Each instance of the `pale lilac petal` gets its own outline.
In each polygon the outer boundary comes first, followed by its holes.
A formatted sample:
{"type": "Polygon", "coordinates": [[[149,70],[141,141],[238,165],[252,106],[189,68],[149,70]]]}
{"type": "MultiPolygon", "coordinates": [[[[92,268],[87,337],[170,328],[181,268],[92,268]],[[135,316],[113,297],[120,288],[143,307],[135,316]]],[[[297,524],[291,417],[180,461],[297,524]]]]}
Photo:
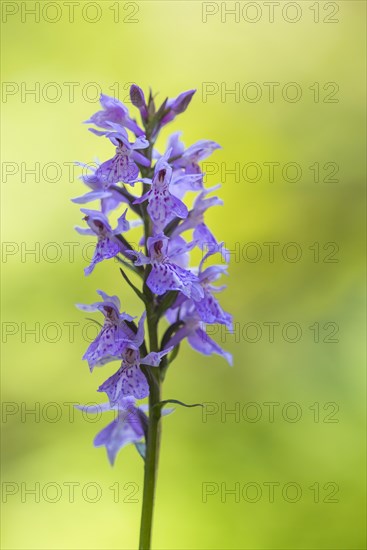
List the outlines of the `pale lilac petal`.
{"type": "Polygon", "coordinates": [[[97,290],[97,292],[101,297],[104,302],[112,302],[118,312],[120,308],[120,299],[115,295],[109,295],[103,291],[101,290],[97,290]]]}
{"type": "Polygon", "coordinates": [[[196,331],[191,333],[188,337],[188,340],[191,346],[197,351],[206,355],[217,354],[223,356],[232,367],[232,355],[228,352],[225,351],[201,329],[197,329],[196,331]]]}
{"type": "Polygon", "coordinates": [[[117,242],[113,241],[108,237],[106,237],[98,240],[94,254],[90,265],[84,270],[86,275],[89,275],[94,269],[95,265],[105,259],[109,259],[116,256],[121,250],[120,246],[117,242]]]}
{"type": "Polygon", "coordinates": [[[212,246],[218,244],[213,234],[208,228],[205,223],[199,223],[194,230],[193,237],[198,243],[201,249],[202,249],[208,246],[212,246]]]}
{"type": "Polygon", "coordinates": [[[200,140],[194,144],[186,149],[182,156],[180,160],[180,165],[184,165],[189,162],[198,162],[204,159],[210,155],[214,150],[222,148],[219,144],[213,141],[207,140],[200,140]]]}
{"type": "Polygon", "coordinates": [[[146,317],[146,311],[144,311],[141,316],[140,320],[139,320],[137,332],[134,341],[134,342],[138,349],[142,344],[143,343],[145,334],[144,333],[144,324],[146,317]]]}
{"type": "Polygon", "coordinates": [[[141,363],[145,365],[153,366],[154,367],[158,367],[160,363],[162,358],[168,354],[173,348],[172,346],[159,352],[151,352],[141,359],[141,363]]]}
{"type": "Polygon", "coordinates": [[[130,225],[126,218],[127,213],[128,209],[126,209],[122,215],[119,218],[117,222],[117,226],[116,228],[113,232],[113,234],[119,234],[127,231],[130,229],[130,225]]]}
{"type": "Polygon", "coordinates": [[[207,268],[203,271],[201,272],[199,276],[200,280],[205,280],[211,282],[218,280],[222,275],[228,275],[228,266],[226,265],[212,265],[207,268]]]}
{"type": "Polygon", "coordinates": [[[169,201],[167,201],[167,205],[177,217],[182,218],[186,218],[188,214],[188,210],[186,206],[181,200],[176,197],[170,194],[169,201]]]}
{"type": "Polygon", "coordinates": [[[121,397],[123,397],[122,388],[123,381],[122,374],[124,367],[121,367],[117,372],[106,380],[98,389],[99,392],[105,392],[107,395],[111,405],[112,406],[116,405],[121,397]]]}
{"type": "Polygon", "coordinates": [[[97,366],[102,366],[109,362],[116,360],[121,360],[121,356],[123,352],[131,343],[132,335],[132,330],[131,334],[121,326],[119,326],[112,324],[108,324],[103,327],[101,331],[94,341],[89,345],[82,359],[87,360],[91,371],[97,366]]]}
{"type": "Polygon", "coordinates": [[[103,128],[108,128],[116,124],[124,126],[139,136],[144,134],[143,130],[139,128],[135,121],[129,116],[128,109],[116,98],[101,94],[100,101],[103,110],[96,113],[88,120],[85,122],[92,123],[103,128]]]}
{"type": "Polygon", "coordinates": [[[143,149],[148,148],[150,144],[148,140],[146,139],[145,135],[141,135],[143,136],[138,137],[133,144],[129,145],[131,146],[131,149],[143,149]]]}
{"type": "Polygon", "coordinates": [[[163,294],[167,291],[172,290],[178,290],[184,293],[186,296],[198,299],[204,294],[196,276],[190,272],[170,263],[165,263],[161,264],[157,263],[152,268],[147,280],[147,284],[152,291],[153,292],[159,295],[163,294]]]}
{"type": "Polygon", "coordinates": [[[105,446],[106,448],[109,460],[112,466],[114,464],[118,451],[129,443],[134,443],[140,441],[144,436],[144,431],[142,426],[137,420],[133,423],[124,415],[119,415],[119,417],[105,427],[102,431],[98,433],[94,440],[94,447],[105,446]]]}
{"type": "Polygon", "coordinates": [[[189,326],[185,324],[185,325],[178,330],[177,331],[170,339],[167,343],[165,347],[167,349],[172,349],[182,342],[185,338],[187,338],[191,331],[189,326]]]}
{"type": "Polygon", "coordinates": [[[101,412],[106,412],[113,411],[117,409],[117,406],[112,408],[109,402],[107,403],[91,405],[74,405],[75,408],[89,414],[97,414],[101,412]]]}
{"type": "Polygon", "coordinates": [[[109,198],[111,196],[111,192],[107,191],[92,191],[83,195],[70,200],[75,203],[78,204],[85,204],[96,200],[100,200],[105,198],[109,198]]]}
{"type": "Polygon", "coordinates": [[[199,314],[203,322],[210,323],[218,323],[226,325],[230,330],[232,327],[232,318],[228,313],[224,312],[219,303],[217,299],[207,290],[205,290],[203,298],[199,301],[195,301],[195,305],[196,309],[199,314]]]}
{"type": "Polygon", "coordinates": [[[90,228],[83,228],[76,226],[75,225],[75,230],[80,234],[86,236],[88,236],[95,235],[94,231],[90,228]]]}

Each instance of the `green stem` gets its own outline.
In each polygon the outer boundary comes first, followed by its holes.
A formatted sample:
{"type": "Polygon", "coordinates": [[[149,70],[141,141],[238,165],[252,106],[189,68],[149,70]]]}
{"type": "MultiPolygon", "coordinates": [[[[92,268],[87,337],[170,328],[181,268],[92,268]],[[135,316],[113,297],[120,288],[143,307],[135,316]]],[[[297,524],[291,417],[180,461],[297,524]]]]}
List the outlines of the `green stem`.
{"type": "MultiPolygon", "coordinates": [[[[161,386],[159,373],[159,369],[150,369],[151,377],[149,381],[150,388],[149,403],[149,418],[144,473],[144,483],[139,550],[149,550],[151,547],[151,536],[157,474],[161,431],[161,415],[160,408],[154,406],[161,401],[161,386]]],[[[158,344],[157,323],[151,309],[153,305],[147,305],[147,317],[150,345],[150,351],[158,351],[158,344]]]]}

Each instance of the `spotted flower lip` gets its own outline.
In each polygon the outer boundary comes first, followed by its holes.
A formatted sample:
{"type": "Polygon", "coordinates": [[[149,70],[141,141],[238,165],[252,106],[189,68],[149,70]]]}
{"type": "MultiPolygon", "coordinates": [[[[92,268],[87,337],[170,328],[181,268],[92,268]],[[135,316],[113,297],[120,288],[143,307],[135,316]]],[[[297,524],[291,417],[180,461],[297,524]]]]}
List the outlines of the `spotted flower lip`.
{"type": "Polygon", "coordinates": [[[141,365],[147,365],[153,367],[158,367],[163,357],[171,351],[172,347],[166,349],[159,352],[151,352],[144,357],[140,357],[140,351],[130,347],[126,347],[122,354],[122,361],[120,369],[113,375],[109,378],[99,387],[98,391],[106,393],[110,401],[111,405],[115,405],[123,397],[132,395],[138,399],[143,399],[149,395],[149,386],[146,378],[141,369],[141,365]]]}
{"type": "Polygon", "coordinates": [[[194,242],[169,250],[168,245],[170,240],[162,233],[153,237],[149,237],[147,241],[147,246],[149,253],[149,258],[140,252],[134,251],[126,251],[126,254],[136,258],[135,265],[144,265],[151,264],[152,267],[146,282],[151,291],[157,295],[161,295],[168,291],[177,290],[183,293],[186,297],[200,299],[204,294],[197,276],[190,271],[181,267],[172,261],[175,256],[185,253],[190,250],[195,246],[194,242]]]}
{"type": "Polygon", "coordinates": [[[135,335],[131,328],[126,324],[126,320],[132,322],[134,318],[124,312],[120,313],[120,301],[117,296],[110,296],[99,289],[98,293],[103,300],[89,305],[77,304],[78,308],[86,312],[92,312],[99,311],[104,315],[105,319],[103,327],[96,338],[88,347],[83,357],[83,359],[88,361],[89,367],[92,372],[95,366],[100,366],[120,358],[122,351],[130,342],[134,342],[135,335]]]}
{"type": "Polygon", "coordinates": [[[116,405],[122,398],[131,395],[138,399],[143,399],[149,395],[149,386],[146,378],[141,369],[141,365],[146,365],[154,367],[158,367],[162,358],[170,352],[172,347],[159,352],[151,352],[141,358],[140,349],[144,341],[144,322],[147,314],[144,312],[139,321],[137,332],[131,340],[127,340],[123,346],[120,353],[120,357],[122,361],[120,369],[100,386],[98,391],[106,393],[112,406],[116,405]]]}
{"type": "Polygon", "coordinates": [[[153,223],[156,232],[162,231],[167,224],[175,217],[182,218],[186,218],[188,214],[188,210],[185,204],[178,198],[171,193],[169,187],[172,176],[172,168],[166,160],[166,157],[162,157],[156,164],[154,176],[149,191],[134,201],[134,204],[139,204],[148,200],[148,205],[147,209],[153,223]]]}
{"type": "Polygon", "coordinates": [[[116,148],[115,155],[110,159],[102,163],[95,172],[95,176],[101,180],[106,185],[112,185],[121,182],[132,184],[138,177],[139,171],[138,163],[144,166],[150,166],[150,160],[138,151],[148,147],[149,143],[146,139],[144,134],[136,138],[135,142],[130,142],[126,130],[117,124],[111,122],[109,130],[101,130],[89,129],[95,134],[99,136],[106,136],[116,148]]]}
{"type": "Polygon", "coordinates": [[[116,98],[103,94],[100,95],[100,103],[103,109],[94,114],[91,118],[86,121],[86,123],[90,123],[102,128],[110,128],[111,123],[115,123],[127,128],[133,132],[136,136],[140,136],[144,134],[144,132],[130,116],[128,110],[124,104],[116,98]]]}
{"type": "Polygon", "coordinates": [[[86,209],[81,209],[81,212],[85,214],[84,220],[88,223],[89,228],[84,228],[76,227],[76,230],[83,235],[97,235],[97,245],[90,265],[85,270],[85,274],[88,275],[94,270],[96,264],[105,259],[109,259],[114,257],[119,253],[125,250],[121,242],[115,236],[126,231],[130,228],[130,223],[126,220],[127,208],[118,220],[116,228],[112,229],[106,216],[102,213],[98,211],[86,209]]]}

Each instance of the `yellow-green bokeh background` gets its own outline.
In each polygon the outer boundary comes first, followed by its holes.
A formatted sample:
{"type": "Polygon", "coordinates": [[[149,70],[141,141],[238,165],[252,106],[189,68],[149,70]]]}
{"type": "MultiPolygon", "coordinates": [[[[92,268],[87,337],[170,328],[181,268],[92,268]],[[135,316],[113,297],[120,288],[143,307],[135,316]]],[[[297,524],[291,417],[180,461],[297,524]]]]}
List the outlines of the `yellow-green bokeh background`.
{"type": "MultiPolygon", "coordinates": [[[[364,549],[364,356],[363,295],[364,67],[364,34],[365,4],[361,1],[341,1],[338,24],[312,23],[311,2],[300,2],[305,13],[298,24],[288,24],[278,17],[274,23],[220,22],[219,15],[202,24],[200,1],[139,1],[138,24],[114,24],[108,2],[100,2],[104,17],[95,25],[82,21],[78,6],[74,25],[63,18],[58,24],[23,22],[16,15],[3,24],[2,81],[32,83],[97,82],[105,91],[119,81],[122,100],[126,83],[135,82],[171,97],[188,88],[199,89],[190,109],[172,124],[170,130],[182,129],[186,145],[204,137],[220,142],[224,148],[212,158],[217,162],[299,162],[305,171],[301,182],[291,184],[277,177],[275,182],[237,183],[229,176],[220,193],[226,204],[207,216],[216,235],[231,245],[255,241],[299,242],[305,254],[297,264],[284,261],[232,262],[222,303],[240,325],[250,322],[298,322],[304,331],[301,341],[291,345],[278,336],[272,345],[264,335],[257,344],[229,338],[225,345],[234,355],[233,370],[219,357],[204,358],[185,346],[165,381],[164,396],[191,402],[212,401],[233,407],[235,403],[296,402],[302,407],[303,418],[294,424],[283,420],[279,412],[272,424],[264,417],[256,423],[213,417],[203,424],[200,409],[180,409],[165,420],[155,518],[154,545],[156,549],[364,549]],[[208,81],[232,85],[236,82],[298,82],[305,92],[301,102],[291,104],[279,98],[274,102],[221,102],[219,94],[202,103],[201,85],[208,81]],[[222,504],[219,494],[201,502],[202,482],[223,483],[299,482],[304,492],[300,502],[290,504],[278,496],[271,505],[265,495],[258,503],[235,502],[232,495],[222,504]],[[340,165],[339,183],[313,183],[308,165],[333,161],[340,165]],[[309,85],[333,81],[339,83],[339,104],[313,103],[309,85]],[[339,344],[314,343],[309,325],[333,321],[339,325],[339,344]],[[310,484],[331,482],[339,484],[338,504],[313,503],[310,484]],[[339,244],[338,263],[314,263],[308,247],[314,242],[339,244]],[[338,423],[314,422],[309,407],[314,403],[338,403],[338,423]]],[[[3,423],[2,482],[33,483],[98,482],[104,493],[96,504],[84,502],[78,489],[74,503],[69,503],[65,492],[57,504],[12,496],[2,508],[2,548],[7,549],[128,549],[136,547],[141,503],[113,502],[110,486],[117,481],[138,483],[141,497],[142,464],[132,447],[121,453],[114,468],[109,466],[103,449],[92,449],[92,438],[105,422],[87,423],[77,414],[71,424],[64,408],[61,421],[52,423],[16,414],[3,423]]],[[[67,171],[56,184],[13,176],[3,183],[3,241],[27,244],[57,242],[65,251],[60,263],[22,261],[19,253],[3,264],[3,323],[84,323],[84,317],[72,304],[93,302],[97,287],[121,296],[125,309],[138,316],[141,308],[123,282],[113,261],[98,267],[89,279],[82,277],[85,263],[77,252],[75,262],[68,262],[64,242],[84,242],[72,229],[80,220],[79,209],[68,200],[82,192],[80,181],[69,183],[67,171]]],[[[98,106],[84,100],[76,87],[75,102],[69,102],[65,93],[56,104],[13,95],[3,103],[2,161],[28,164],[107,158],[111,149],[81,124],[98,106]]],[[[22,344],[19,332],[3,345],[2,400],[19,404],[81,402],[99,400],[96,388],[114,365],[90,375],[81,358],[86,345],[78,328],[74,342],[69,344],[65,330],[59,343],[35,342],[31,335],[22,344]]],[[[220,176],[213,176],[208,183],[217,183],[220,176]]]]}

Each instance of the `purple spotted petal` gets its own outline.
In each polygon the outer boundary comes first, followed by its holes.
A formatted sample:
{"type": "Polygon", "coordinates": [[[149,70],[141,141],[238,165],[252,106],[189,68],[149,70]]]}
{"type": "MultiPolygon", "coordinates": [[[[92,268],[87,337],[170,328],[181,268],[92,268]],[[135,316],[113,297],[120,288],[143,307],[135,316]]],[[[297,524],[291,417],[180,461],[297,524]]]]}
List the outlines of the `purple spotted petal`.
{"type": "Polygon", "coordinates": [[[141,370],[140,366],[134,364],[134,366],[125,368],[122,374],[123,380],[123,395],[132,395],[138,399],[143,399],[149,395],[149,386],[145,376],[141,370]]]}
{"type": "Polygon", "coordinates": [[[119,234],[127,231],[130,229],[130,225],[128,221],[126,220],[127,210],[127,208],[122,215],[120,217],[117,222],[117,226],[115,230],[113,230],[113,234],[119,234]]]}
{"type": "Polygon", "coordinates": [[[139,399],[143,399],[149,395],[149,387],[146,379],[139,366],[137,365],[127,367],[123,366],[112,376],[99,387],[98,391],[106,393],[112,406],[116,404],[123,397],[131,395],[139,399]]]}
{"type": "Polygon", "coordinates": [[[110,324],[106,324],[93,342],[89,346],[83,357],[83,359],[87,360],[91,371],[97,366],[101,366],[107,363],[121,358],[122,353],[130,344],[133,337],[132,331],[126,326],[125,330],[122,326],[110,324]]]}
{"type": "Polygon", "coordinates": [[[89,275],[93,271],[96,264],[100,262],[104,259],[109,259],[116,256],[121,250],[121,246],[109,237],[99,238],[90,266],[84,269],[85,275],[89,275]]]}
{"type": "Polygon", "coordinates": [[[186,205],[179,199],[167,191],[166,193],[159,193],[153,191],[149,198],[148,212],[155,226],[157,231],[163,230],[166,225],[176,216],[180,218],[184,218],[189,214],[186,205]]]}
{"type": "Polygon", "coordinates": [[[111,193],[109,191],[105,191],[101,190],[102,191],[93,191],[89,192],[84,195],[83,195],[70,200],[75,203],[80,204],[85,204],[93,201],[110,197],[111,193]]]}
{"type": "Polygon", "coordinates": [[[97,171],[98,177],[103,178],[110,185],[120,182],[129,182],[136,179],[138,177],[139,171],[138,167],[135,163],[128,155],[116,154],[114,157],[101,164],[97,171]]]}
{"type": "Polygon", "coordinates": [[[188,297],[193,297],[193,299],[199,299],[203,296],[203,292],[196,276],[192,273],[173,264],[167,263],[158,264],[154,264],[147,280],[147,284],[154,293],[161,295],[170,290],[178,290],[184,293],[188,297]]]}
{"type": "Polygon", "coordinates": [[[170,195],[168,203],[170,208],[172,209],[172,211],[177,217],[182,218],[186,218],[188,214],[188,210],[185,204],[178,198],[172,195],[170,195]]]}
{"type": "Polygon", "coordinates": [[[209,246],[212,246],[218,244],[212,232],[208,228],[205,223],[199,223],[194,230],[193,237],[198,243],[201,249],[203,249],[209,246]]]}
{"type": "Polygon", "coordinates": [[[195,301],[195,305],[196,309],[199,314],[203,322],[210,323],[217,323],[226,325],[231,331],[232,327],[232,318],[228,313],[224,312],[219,303],[217,299],[212,295],[210,291],[206,290],[204,292],[204,297],[199,301],[195,301]]]}

